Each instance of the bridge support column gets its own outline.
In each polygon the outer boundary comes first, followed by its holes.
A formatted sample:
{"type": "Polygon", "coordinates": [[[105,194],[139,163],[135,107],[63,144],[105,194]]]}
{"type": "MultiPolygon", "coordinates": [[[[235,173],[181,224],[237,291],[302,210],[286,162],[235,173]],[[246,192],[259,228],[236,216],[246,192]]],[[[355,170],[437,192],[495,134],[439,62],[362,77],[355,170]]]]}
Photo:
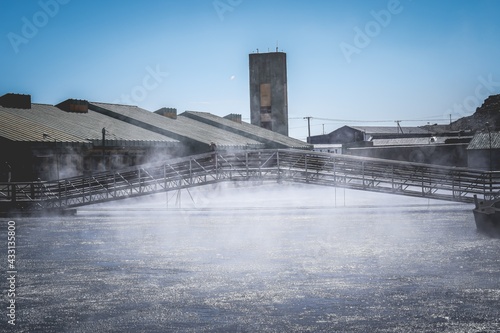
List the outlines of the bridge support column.
{"type": "Polygon", "coordinates": [[[249,176],[249,171],[248,152],[245,153],[245,159],[246,173],[246,177],[248,180],[249,176]]]}
{"type": "Polygon", "coordinates": [[[139,168],[138,171],[138,175],[139,189],[139,193],[142,193],[142,187],[141,172],[141,168],[139,168]]]}
{"type": "Polygon", "coordinates": [[[59,180],[58,182],[58,201],[59,207],[62,207],[62,203],[61,190],[61,184],[59,180]]]}
{"type": "Polygon", "coordinates": [[[82,203],[85,203],[85,178],[82,178],[82,203]]]}
{"type": "Polygon", "coordinates": [[[281,183],[281,175],[280,164],[279,155],[279,151],[276,151],[277,170],[277,177],[278,183],[281,183]]]}
{"type": "Polygon", "coordinates": [[[17,200],[17,189],[15,184],[10,184],[11,188],[12,188],[10,192],[11,192],[11,200],[14,204],[17,200]]]}
{"type": "Polygon", "coordinates": [[[394,166],[392,164],[391,169],[391,184],[392,192],[396,191],[395,190],[394,170],[394,166]]]}
{"type": "Polygon", "coordinates": [[[363,160],[362,165],[362,179],[363,189],[367,188],[366,187],[365,180],[365,164],[363,160]]]}
{"type": "Polygon", "coordinates": [[[219,174],[218,159],[218,155],[215,151],[214,155],[216,156],[214,156],[215,166],[216,176],[216,180],[219,180],[219,174]]]}
{"type": "MultiPolygon", "coordinates": [[[[164,184],[164,188],[166,192],[167,190],[167,185],[166,168],[166,164],[163,164],[163,172],[164,184]]],[[[167,209],[168,207],[168,194],[167,196],[167,209]]]]}
{"type": "Polygon", "coordinates": [[[308,172],[308,155],[307,152],[304,156],[305,160],[305,173],[306,183],[310,182],[309,181],[308,172]]]}
{"type": "Polygon", "coordinates": [[[189,162],[189,184],[192,185],[193,183],[192,167],[192,159],[190,159],[189,162]]]}

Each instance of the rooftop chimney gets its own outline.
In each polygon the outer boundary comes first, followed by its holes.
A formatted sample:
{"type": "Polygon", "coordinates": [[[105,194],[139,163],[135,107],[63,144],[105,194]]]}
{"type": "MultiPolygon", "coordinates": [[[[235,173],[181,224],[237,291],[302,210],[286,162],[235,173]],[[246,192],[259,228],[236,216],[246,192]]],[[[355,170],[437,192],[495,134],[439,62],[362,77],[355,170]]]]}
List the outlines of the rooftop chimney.
{"type": "Polygon", "coordinates": [[[235,114],[231,113],[231,114],[225,116],[225,117],[223,118],[228,119],[237,123],[242,123],[242,118],[241,114],[235,114]]]}
{"type": "Polygon", "coordinates": [[[69,99],[67,100],[62,102],[56,105],[56,107],[62,110],[67,112],[82,113],[88,113],[88,101],[84,100],[69,99]]]}
{"type": "Polygon", "coordinates": [[[7,108],[29,109],[31,109],[31,95],[29,95],[8,93],[0,97],[0,105],[7,108]]]}
{"type": "Polygon", "coordinates": [[[177,109],[173,108],[168,108],[164,107],[160,109],[154,112],[154,113],[173,119],[177,119],[177,109]]]}

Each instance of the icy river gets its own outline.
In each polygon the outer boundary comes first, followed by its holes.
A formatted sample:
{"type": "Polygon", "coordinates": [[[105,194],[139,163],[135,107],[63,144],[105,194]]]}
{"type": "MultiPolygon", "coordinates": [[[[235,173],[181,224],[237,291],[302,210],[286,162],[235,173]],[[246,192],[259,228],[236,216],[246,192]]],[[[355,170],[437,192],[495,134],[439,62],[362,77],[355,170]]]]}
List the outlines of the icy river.
{"type": "Polygon", "coordinates": [[[476,232],[470,205],[311,186],[285,185],[265,185],[246,187],[208,187],[144,199],[97,206],[82,207],[75,216],[59,217],[0,219],[2,254],[2,317],[0,331],[13,332],[500,332],[500,240],[490,238],[476,232]],[[9,298],[8,236],[9,220],[15,221],[15,296],[9,298]],[[15,298],[15,325],[9,322],[9,301],[15,298]]]}

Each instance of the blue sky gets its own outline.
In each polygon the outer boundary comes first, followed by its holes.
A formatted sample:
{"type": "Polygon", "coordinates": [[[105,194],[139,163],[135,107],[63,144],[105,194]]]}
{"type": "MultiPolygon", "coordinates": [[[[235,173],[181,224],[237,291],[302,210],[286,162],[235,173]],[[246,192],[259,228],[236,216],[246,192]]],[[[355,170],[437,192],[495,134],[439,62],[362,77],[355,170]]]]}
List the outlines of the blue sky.
{"type": "Polygon", "coordinates": [[[500,93],[500,0],[374,0],[368,1],[200,0],[154,1],[41,0],[37,1],[0,0],[0,53],[2,57],[0,68],[0,95],[9,92],[31,94],[33,102],[55,104],[69,98],[103,102],[133,104],[153,111],[162,107],[176,107],[180,113],[186,110],[204,111],[223,116],[230,113],[239,113],[249,122],[248,53],[275,51],[278,42],[279,50],[287,52],[290,136],[305,140],[308,131],[305,116],[312,116],[312,135],[328,132],[344,125],[394,125],[398,119],[404,127],[434,123],[447,123],[451,114],[453,120],[472,114],[488,95],[500,93]]]}

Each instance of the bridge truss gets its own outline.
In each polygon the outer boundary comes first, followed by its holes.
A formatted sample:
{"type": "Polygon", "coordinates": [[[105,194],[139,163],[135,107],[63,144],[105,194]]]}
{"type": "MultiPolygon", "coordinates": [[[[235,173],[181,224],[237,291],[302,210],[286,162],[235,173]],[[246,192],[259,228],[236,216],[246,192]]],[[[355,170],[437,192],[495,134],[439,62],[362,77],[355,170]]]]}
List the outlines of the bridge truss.
{"type": "Polygon", "coordinates": [[[64,209],[169,191],[177,190],[221,182],[234,181],[261,181],[294,182],[346,188],[468,203],[473,202],[474,195],[488,199],[496,198],[500,193],[500,172],[494,172],[367,158],[345,155],[338,155],[298,150],[247,150],[249,151],[226,152],[222,151],[169,160],[163,163],[149,164],[113,171],[96,173],[91,176],[83,176],[51,181],[0,183],[0,209],[30,210],[64,209]]]}

